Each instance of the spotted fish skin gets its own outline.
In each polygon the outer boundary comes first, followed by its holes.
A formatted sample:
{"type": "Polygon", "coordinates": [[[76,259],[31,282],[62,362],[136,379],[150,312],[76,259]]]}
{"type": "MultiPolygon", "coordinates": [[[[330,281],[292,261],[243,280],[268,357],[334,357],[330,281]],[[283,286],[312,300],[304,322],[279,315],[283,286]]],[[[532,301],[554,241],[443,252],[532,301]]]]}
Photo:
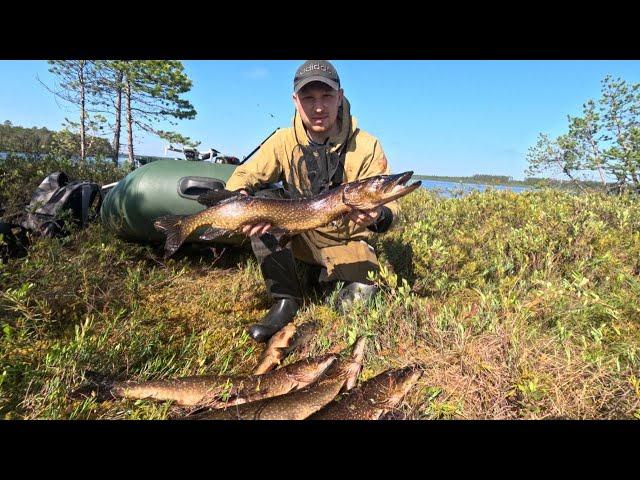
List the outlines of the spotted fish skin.
{"type": "Polygon", "coordinates": [[[422,370],[413,364],[404,368],[386,371],[365,382],[360,386],[351,390],[327,405],[316,413],[310,416],[308,420],[377,420],[383,415],[397,406],[422,375],[422,370]]]}
{"type": "Polygon", "coordinates": [[[285,232],[287,236],[322,227],[340,218],[355,208],[363,210],[371,209],[392,201],[410,193],[420,186],[420,181],[408,186],[403,185],[411,178],[413,171],[396,175],[382,175],[344,184],[311,198],[291,199],[276,199],[250,196],[228,191],[215,191],[204,194],[197,200],[210,208],[193,215],[170,215],[157,218],[154,223],[154,227],[165,234],[165,259],[174,254],[191,233],[203,226],[209,226],[209,230],[203,234],[204,239],[213,240],[219,236],[242,232],[243,227],[260,223],[269,223],[275,231],[285,232]]]}
{"type": "Polygon", "coordinates": [[[324,373],[337,358],[336,355],[328,354],[320,356],[304,359],[282,368],[263,375],[235,377],[217,376],[198,376],[142,382],[116,382],[111,387],[110,392],[113,397],[121,397],[135,399],[151,399],[163,401],[174,401],[177,405],[188,406],[202,405],[213,406],[222,406],[237,405],[287,393],[304,387],[312,383],[324,373]]]}
{"type": "Polygon", "coordinates": [[[320,409],[336,397],[350,381],[357,377],[362,368],[365,338],[357,340],[350,355],[334,363],[317,382],[297,391],[284,395],[228,408],[206,411],[188,418],[203,420],[302,420],[320,409]]]}

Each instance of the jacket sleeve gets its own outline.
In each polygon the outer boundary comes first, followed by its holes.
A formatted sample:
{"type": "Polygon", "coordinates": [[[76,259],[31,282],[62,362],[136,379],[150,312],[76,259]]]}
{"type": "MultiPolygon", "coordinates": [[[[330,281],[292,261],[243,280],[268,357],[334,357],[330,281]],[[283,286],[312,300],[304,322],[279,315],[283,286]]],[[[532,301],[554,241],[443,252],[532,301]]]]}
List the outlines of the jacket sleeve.
{"type": "Polygon", "coordinates": [[[226,183],[226,189],[232,191],[241,189],[245,189],[250,193],[254,193],[261,184],[274,183],[281,180],[282,170],[282,165],[278,154],[281,152],[279,135],[276,134],[266,141],[256,153],[253,159],[246,163],[237,167],[226,183]]]}
{"type": "MultiPolygon", "coordinates": [[[[391,170],[388,164],[385,154],[379,141],[375,140],[371,154],[366,156],[357,178],[362,179],[378,175],[387,175],[391,174],[391,170]]],[[[399,210],[399,205],[397,201],[393,201],[384,205],[382,216],[378,221],[368,228],[374,232],[381,233],[387,230],[396,224],[399,210]]]]}

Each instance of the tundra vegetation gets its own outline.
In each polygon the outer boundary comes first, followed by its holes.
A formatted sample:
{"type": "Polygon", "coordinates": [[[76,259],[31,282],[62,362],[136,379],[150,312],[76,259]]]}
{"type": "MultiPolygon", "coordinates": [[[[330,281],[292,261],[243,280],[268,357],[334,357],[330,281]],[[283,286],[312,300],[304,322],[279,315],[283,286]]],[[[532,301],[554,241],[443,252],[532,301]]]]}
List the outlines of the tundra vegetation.
{"type": "MultiPolygon", "coordinates": [[[[586,102],[581,116],[569,117],[569,131],[554,140],[543,134],[528,155],[531,176],[551,169],[566,176],[573,189],[539,188],[519,193],[491,190],[446,198],[423,188],[400,200],[401,215],[395,228],[372,239],[383,267],[370,278],[382,287],[372,301],[342,316],[328,305],[341,285],[318,288],[307,277],[305,267],[299,273],[308,293],[295,324],[314,321],[318,330],[305,355],[317,355],[343,350],[360,336],[369,338],[361,382],[389,369],[417,363],[425,366],[424,374],[392,417],[414,419],[511,419],[568,418],[577,419],[640,418],[640,203],[637,196],[640,155],[640,87],[606,76],[600,100],[586,102]]],[[[253,343],[244,329],[261,318],[270,306],[258,266],[249,250],[229,250],[221,256],[207,249],[185,248],[169,261],[162,260],[162,247],[127,243],[97,223],[61,239],[34,239],[26,255],[0,264],[0,417],[8,419],[167,419],[171,404],[120,399],[104,402],[71,394],[86,384],[85,371],[138,381],[195,375],[247,375],[258,365],[264,346],[253,343]]],[[[83,157],[91,151],[90,115],[101,107],[115,110],[113,149],[118,153],[121,115],[127,110],[128,133],[156,121],[158,97],[173,104],[173,118],[191,118],[196,112],[179,98],[189,86],[179,64],[150,63],[125,65],[118,63],[62,66],[101,69],[103,76],[85,76],[75,91],[91,96],[100,85],[105,97],[93,96],[94,103],[80,102],[80,137],[70,133],[83,157]],[[155,83],[143,83],[145,70],[177,77],[176,88],[164,93],[155,83]]],[[[54,170],[63,170],[71,177],[105,184],[122,178],[127,172],[110,161],[66,161],[50,155],[35,159],[10,155],[0,161],[0,214],[6,219],[20,212],[41,180],[54,170]]],[[[300,352],[285,358],[284,365],[300,359],[300,352]]],[[[5,123],[3,132],[26,133],[5,123]]],[[[173,132],[155,132],[169,139],[173,132]]]]}
{"type": "MultiPolygon", "coordinates": [[[[362,335],[369,338],[361,381],[388,369],[419,362],[427,370],[394,415],[409,419],[544,418],[640,418],[639,328],[640,322],[640,206],[634,194],[609,195],[596,191],[573,193],[547,189],[518,193],[492,190],[445,198],[423,188],[400,200],[402,211],[397,227],[374,239],[383,269],[372,277],[382,288],[372,302],[341,316],[328,305],[340,285],[313,289],[302,267],[299,274],[309,293],[295,324],[314,320],[319,328],[305,355],[317,355],[344,349],[362,335]]],[[[0,415],[7,419],[160,419],[168,417],[171,404],[120,399],[104,402],[71,394],[86,383],[84,373],[90,369],[118,379],[145,380],[194,375],[244,375],[254,371],[264,347],[251,341],[244,329],[261,317],[270,305],[258,266],[249,250],[230,250],[220,257],[206,249],[188,248],[166,262],[161,259],[162,247],[127,243],[96,223],[63,239],[34,239],[27,255],[0,265],[0,415]]],[[[14,158],[1,162],[3,187],[0,191],[2,206],[17,205],[20,192],[31,192],[43,176],[57,168],[68,169],[71,176],[107,183],[124,175],[110,162],[70,165],[63,162],[44,164],[14,158]]],[[[296,352],[284,361],[285,365],[301,358],[296,352]]]]}

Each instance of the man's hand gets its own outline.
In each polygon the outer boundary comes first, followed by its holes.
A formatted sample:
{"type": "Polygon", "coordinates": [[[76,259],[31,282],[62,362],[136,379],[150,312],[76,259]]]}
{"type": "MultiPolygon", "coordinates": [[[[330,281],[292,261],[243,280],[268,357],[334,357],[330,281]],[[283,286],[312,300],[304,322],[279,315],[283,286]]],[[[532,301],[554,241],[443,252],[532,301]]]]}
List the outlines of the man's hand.
{"type": "Polygon", "coordinates": [[[364,210],[352,209],[347,215],[348,219],[360,226],[367,227],[375,222],[381,215],[382,207],[380,206],[370,210],[364,210]]]}
{"type": "MultiPolygon", "coordinates": [[[[262,222],[251,225],[245,225],[242,229],[242,233],[249,236],[253,236],[256,235],[261,236],[268,232],[271,228],[270,224],[265,222],[262,222]]],[[[248,191],[244,190],[240,190],[240,193],[244,195],[248,195],[248,191]]]]}

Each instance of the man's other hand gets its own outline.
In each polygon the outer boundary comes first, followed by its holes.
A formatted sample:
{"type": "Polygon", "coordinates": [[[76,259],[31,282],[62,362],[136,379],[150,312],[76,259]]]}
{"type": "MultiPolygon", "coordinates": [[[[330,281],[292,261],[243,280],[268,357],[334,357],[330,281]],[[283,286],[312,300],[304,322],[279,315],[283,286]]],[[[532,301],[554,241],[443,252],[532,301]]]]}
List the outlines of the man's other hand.
{"type": "Polygon", "coordinates": [[[370,210],[364,210],[352,209],[347,215],[349,219],[358,225],[363,227],[367,227],[376,222],[376,220],[381,216],[382,207],[380,206],[370,210]]]}
{"type": "MultiPolygon", "coordinates": [[[[249,236],[253,236],[256,235],[261,236],[268,232],[271,228],[271,224],[264,222],[260,222],[255,224],[249,225],[245,225],[242,229],[242,233],[249,236]]],[[[248,195],[248,191],[244,190],[240,190],[240,193],[244,195],[248,195]]]]}

